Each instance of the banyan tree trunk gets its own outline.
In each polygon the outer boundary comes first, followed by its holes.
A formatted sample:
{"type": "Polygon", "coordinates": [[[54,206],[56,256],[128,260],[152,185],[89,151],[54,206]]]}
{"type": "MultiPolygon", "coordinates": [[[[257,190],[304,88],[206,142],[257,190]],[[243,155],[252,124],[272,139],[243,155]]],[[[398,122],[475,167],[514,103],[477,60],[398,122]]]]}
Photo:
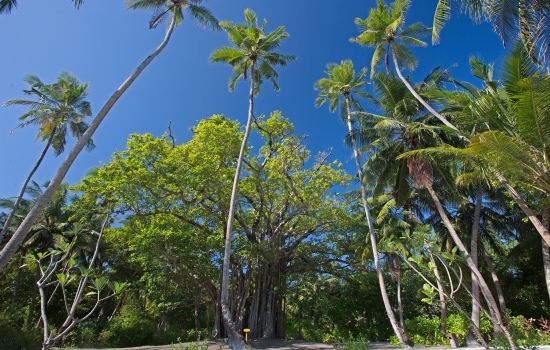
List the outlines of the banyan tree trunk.
{"type": "Polygon", "coordinates": [[[279,270],[271,268],[268,264],[260,263],[252,290],[252,297],[250,303],[248,322],[248,328],[251,330],[249,334],[251,339],[255,339],[262,338],[266,339],[277,338],[284,338],[284,324],[283,309],[282,284],[284,279],[279,277],[279,270]]]}

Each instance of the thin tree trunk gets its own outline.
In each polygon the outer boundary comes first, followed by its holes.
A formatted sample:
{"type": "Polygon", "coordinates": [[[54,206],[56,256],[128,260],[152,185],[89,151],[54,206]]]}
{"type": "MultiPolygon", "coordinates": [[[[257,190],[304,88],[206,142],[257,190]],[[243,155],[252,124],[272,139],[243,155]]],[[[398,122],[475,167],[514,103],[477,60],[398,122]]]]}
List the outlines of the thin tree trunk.
{"type": "Polygon", "coordinates": [[[0,244],[3,238],[7,231],[15,214],[19,207],[29,182],[34,174],[37,170],[44,158],[52,142],[55,135],[56,128],[54,128],[51,133],[50,137],[48,139],[47,143],[38,160],[33,168],[27,177],[22,187],[10,213],[8,216],[0,233],[0,244]]]}
{"type": "Polygon", "coordinates": [[[437,268],[436,262],[431,251],[432,250],[428,250],[428,254],[430,261],[433,266],[433,272],[436,278],[436,283],[438,290],[439,297],[440,303],[440,333],[444,335],[446,334],[446,326],[447,310],[446,306],[445,293],[441,281],[442,281],[440,276],[438,266],[437,268]]]}
{"type": "Polygon", "coordinates": [[[231,311],[229,305],[229,271],[233,224],[239,181],[247,143],[250,133],[253,118],[254,94],[254,71],[255,67],[253,62],[250,68],[250,84],[248,117],[246,127],[237,162],[230,203],[225,240],[224,253],[222,271],[221,300],[221,308],[224,324],[229,337],[229,345],[231,349],[242,350],[246,349],[246,345],[242,336],[237,331],[231,316],[231,311]]]}
{"type": "MultiPolygon", "coordinates": [[[[476,190],[476,199],[472,229],[471,238],[471,255],[473,264],[477,267],[479,267],[478,260],[478,247],[480,219],[481,208],[482,204],[483,188],[481,184],[478,184],[476,190]]],[[[478,282],[473,271],[471,275],[472,282],[471,286],[472,302],[472,308],[471,321],[478,329],[480,326],[480,308],[479,306],[480,294],[478,282]]],[[[465,343],[475,345],[476,341],[474,331],[470,330],[466,333],[465,343]]]]}
{"type": "Polygon", "coordinates": [[[200,287],[197,286],[196,291],[196,293],[194,305],[194,310],[195,330],[195,340],[200,340],[201,336],[201,330],[200,315],[199,311],[200,299],[200,291],[201,293],[200,287]]]}
{"type": "Polygon", "coordinates": [[[161,53],[168,43],[176,23],[175,16],[173,16],[163,41],[138,67],[116,91],[114,92],[84,133],[77,141],[75,145],[65,158],[44,192],[37,200],[34,206],[20,225],[8,242],[0,252],[0,271],[2,271],[24,240],[25,237],[47,204],[51,199],[80,152],[92,137],[94,133],[116,102],[150,63],[161,53]]]}
{"type": "Polygon", "coordinates": [[[458,129],[451,123],[446,119],[442,116],[421,97],[414,89],[403,75],[399,67],[398,61],[394,51],[392,49],[392,56],[395,69],[399,77],[404,84],[414,97],[429,111],[445,125],[452,129],[458,131],[458,129]]]}
{"type": "MultiPolygon", "coordinates": [[[[66,319],[58,331],[58,335],[62,333],[69,327],[74,327],[75,323],[74,322],[77,309],[81,302],[84,290],[86,287],[89,276],[88,273],[84,278],[80,280],[74,299],[66,319]]],[[[92,269],[96,259],[99,251],[99,247],[103,232],[110,218],[110,214],[107,215],[102,224],[98,237],[95,249],[92,258],[89,263],[88,269],[92,269]]],[[[59,338],[57,337],[53,339],[56,340],[56,346],[57,344],[61,345],[63,342],[63,337],[59,338]]]]}
{"type": "Polygon", "coordinates": [[[485,249],[484,250],[482,246],[484,258],[488,267],[495,286],[495,288],[499,302],[499,305],[501,313],[504,313],[506,309],[506,304],[503,291],[497,274],[492,262],[491,258],[485,249]]]}
{"type": "Polygon", "coordinates": [[[392,309],[385,285],[379,259],[377,243],[367,198],[366,190],[363,181],[363,174],[358,149],[354,136],[352,134],[353,130],[351,118],[351,110],[349,94],[345,94],[345,99],[347,111],[347,122],[348,130],[350,134],[353,147],[354,156],[357,168],[363,205],[369,229],[371,245],[372,245],[374,262],[377,273],[380,289],[386,313],[394,331],[402,347],[407,348],[415,345],[406,335],[403,329],[399,327],[392,309]]]}
{"type": "Polygon", "coordinates": [[[403,309],[401,293],[402,292],[401,287],[401,272],[399,269],[397,272],[397,295],[398,299],[399,319],[399,324],[400,328],[404,330],[404,324],[403,309]]]}
{"type": "Polygon", "coordinates": [[[35,279],[34,281],[34,285],[31,298],[31,303],[29,309],[29,311],[26,324],[26,330],[30,330],[32,322],[34,317],[34,313],[36,308],[36,299],[38,292],[38,284],[37,284],[40,278],[40,268],[38,267],[37,266],[35,279]]]}
{"type": "Polygon", "coordinates": [[[505,188],[514,200],[522,210],[535,227],[547,245],[550,246],[550,228],[544,225],[530,208],[521,197],[517,191],[511,186],[506,178],[497,170],[493,170],[494,175],[495,174],[499,181],[505,188]]]}
{"type": "MultiPolygon", "coordinates": [[[[542,249],[543,263],[547,290],[550,296],[550,245],[546,243],[544,239],[542,239],[542,249]]],[[[546,202],[544,205],[542,216],[542,223],[544,227],[548,230],[550,230],[550,203],[546,202]]]]}
{"type": "Polygon", "coordinates": [[[478,269],[474,264],[471,256],[458,235],[444,210],[444,209],[440,201],[431,184],[427,188],[436,206],[438,212],[458,249],[464,254],[468,266],[474,274],[478,281],[481,291],[486,299],[493,324],[494,327],[497,332],[501,330],[505,335],[512,349],[515,350],[516,347],[510,334],[504,325],[496,302],[487,284],[478,269]]]}

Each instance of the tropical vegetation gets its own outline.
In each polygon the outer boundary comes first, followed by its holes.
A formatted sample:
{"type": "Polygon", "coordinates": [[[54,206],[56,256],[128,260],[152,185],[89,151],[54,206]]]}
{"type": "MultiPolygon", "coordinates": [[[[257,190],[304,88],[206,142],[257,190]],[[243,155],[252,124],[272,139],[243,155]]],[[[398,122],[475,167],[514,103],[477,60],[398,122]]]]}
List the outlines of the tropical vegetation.
{"type": "MultiPolygon", "coordinates": [[[[412,0],[378,1],[367,17],[354,20],[360,32],[350,41],[375,50],[364,52],[369,68],[342,56],[340,63],[328,62],[312,85],[318,96],[312,104],[340,114],[354,167],[350,170],[327,149],[314,153],[289,117],[276,109],[261,114],[255,103],[273,96],[261,90],[267,80],[276,92],[286,87],[279,79],[279,70],[298,58],[279,51],[292,40],[284,25],[272,29],[250,9],[244,9],[244,22],[218,21],[201,0],[127,0],[127,9],[153,10],[148,28],[155,29],[165,19],[169,22],[162,42],[112,95],[90,123],[89,86],[65,71],[49,84],[33,74],[25,78],[27,99],[8,99],[4,106],[26,108],[16,128],[37,125],[37,139],[46,144],[19,192],[0,200],[0,344],[20,348],[83,347],[114,347],[175,344],[179,342],[227,339],[230,349],[247,349],[241,330],[246,329],[248,339],[291,339],[338,343],[344,348],[364,347],[365,342],[389,341],[402,348],[459,342],[468,345],[516,349],[550,343],[550,77],[547,70],[548,7],[540,2],[519,2],[438,1],[432,29],[420,23],[405,25],[412,0]],[[127,144],[72,185],[63,179],[83,148],[94,148],[93,135],[114,105],[150,63],[165,49],[176,26],[189,17],[208,28],[225,32],[230,44],[212,51],[209,62],[230,65],[229,91],[237,91],[240,79],[248,80],[246,123],[221,114],[203,115],[191,128],[190,137],[177,143],[171,129],[160,137],[148,132],[128,135],[127,144]],[[410,73],[421,64],[412,53],[429,44],[422,39],[431,33],[436,42],[453,6],[469,13],[474,20],[489,20],[505,43],[513,44],[498,66],[473,55],[469,61],[471,79],[457,79],[451,70],[435,67],[418,82],[410,73]],[[46,162],[49,149],[60,156],[68,144],[74,144],[51,180],[38,181],[37,169],[46,162]]],[[[10,14],[18,2],[0,1],[0,13],[10,14]]]]}

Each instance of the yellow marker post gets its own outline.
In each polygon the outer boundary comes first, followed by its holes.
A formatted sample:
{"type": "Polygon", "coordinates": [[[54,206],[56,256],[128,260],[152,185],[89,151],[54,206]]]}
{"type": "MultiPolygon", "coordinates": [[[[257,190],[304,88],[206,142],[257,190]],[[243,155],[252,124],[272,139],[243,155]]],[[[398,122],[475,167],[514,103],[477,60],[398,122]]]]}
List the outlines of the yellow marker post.
{"type": "Polygon", "coordinates": [[[246,328],[244,329],[243,330],[244,334],[245,332],[245,343],[248,343],[248,334],[250,331],[250,329],[246,328]]]}

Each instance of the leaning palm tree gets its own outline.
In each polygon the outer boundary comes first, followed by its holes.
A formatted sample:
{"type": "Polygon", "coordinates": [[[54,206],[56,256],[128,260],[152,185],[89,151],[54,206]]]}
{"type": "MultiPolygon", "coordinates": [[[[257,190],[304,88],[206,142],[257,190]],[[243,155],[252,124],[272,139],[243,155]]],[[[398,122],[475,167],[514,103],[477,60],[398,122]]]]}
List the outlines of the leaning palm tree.
{"type": "Polygon", "coordinates": [[[279,90],[277,83],[278,75],[274,68],[278,66],[286,66],[288,62],[297,59],[292,55],[285,55],[274,52],[289,35],[285,30],[285,26],[279,26],[274,32],[265,33],[266,19],[259,27],[256,13],[248,8],[244,12],[246,24],[235,24],[231,22],[220,22],[220,26],[228,33],[228,37],[232,45],[220,48],[213,52],[211,56],[211,62],[219,62],[231,65],[233,69],[233,74],[229,83],[229,90],[233,91],[239,78],[250,79],[248,118],[237,162],[231,197],[226,231],[222,274],[221,297],[222,316],[229,334],[229,346],[234,349],[244,349],[245,345],[241,335],[236,331],[229,307],[229,269],[233,226],[235,209],[240,175],[254,114],[254,97],[259,93],[262,82],[267,79],[271,81],[275,90],[279,90]]]}
{"type": "MultiPolygon", "coordinates": [[[[29,85],[29,89],[22,91],[27,95],[31,96],[33,100],[10,100],[4,103],[5,106],[16,105],[27,107],[28,111],[18,118],[23,122],[16,127],[20,128],[32,124],[39,125],[37,139],[47,143],[35,165],[25,180],[21,189],[13,204],[12,210],[6,219],[0,234],[0,243],[4,236],[14,216],[18,209],[29,182],[43,160],[51,145],[56,156],[64,152],[68,130],[76,137],[80,138],[88,128],[88,124],[83,120],[92,114],[90,103],[86,99],[88,88],[88,83],[80,84],[74,76],[67,72],[62,72],[54,84],[45,85],[37,76],[27,76],[24,81],[29,85]]],[[[89,150],[94,147],[93,141],[90,139],[86,145],[89,150]]]]}
{"type": "Polygon", "coordinates": [[[86,131],[78,140],[73,148],[64,160],[51,180],[50,184],[43,194],[37,201],[27,216],[14,233],[9,241],[0,252],[0,272],[15,253],[34,223],[61,183],[64,177],[82,149],[89,143],[93,134],[118,100],[144,70],[162,51],[168,43],[175,26],[183,21],[183,11],[186,10],[192,18],[200,24],[215,29],[219,28],[217,20],[207,8],[199,5],[203,0],[173,0],[169,1],[159,0],[129,0],[127,4],[129,9],[152,9],[157,11],[150,22],[150,27],[154,28],[164,17],[171,16],[167,31],[163,41],[132,73],[112,95],[96,116],[86,131]]]}
{"type": "MultiPolygon", "coordinates": [[[[0,14],[8,14],[17,7],[19,1],[15,0],[0,0],[0,14]]],[[[81,6],[84,1],[85,0],[72,0],[72,1],[77,9],[81,6]]]]}
{"type": "Polygon", "coordinates": [[[357,110],[358,102],[354,99],[353,95],[360,97],[369,97],[363,90],[367,83],[365,79],[368,70],[364,67],[357,76],[354,70],[352,60],[341,61],[340,65],[330,63],[327,67],[327,72],[328,78],[322,78],[315,83],[315,89],[320,91],[315,103],[318,108],[326,102],[329,102],[329,111],[334,112],[339,104],[348,128],[356,164],[361,191],[361,196],[366,217],[369,229],[374,261],[378,277],[380,289],[385,309],[395,334],[398,338],[401,346],[406,347],[413,345],[412,341],[408,339],[402,328],[400,328],[397,322],[385,287],[379,256],[376,237],[367,199],[367,194],[365,186],[363,182],[363,174],[358,147],[354,135],[352,114],[354,109],[357,110]]]}
{"type": "Polygon", "coordinates": [[[371,78],[373,77],[377,66],[384,60],[387,72],[389,70],[390,62],[390,55],[393,62],[394,68],[399,77],[411,93],[419,102],[446,126],[452,129],[457,130],[455,126],[449,122],[442,116],[422,97],[415,90],[408,80],[404,77],[400,67],[403,65],[410,69],[414,69],[417,63],[416,59],[412,54],[407,45],[426,47],[427,43],[418,38],[429,34],[430,30],[421,23],[415,23],[404,29],[406,15],[407,11],[410,6],[410,0],[397,0],[390,6],[386,5],[382,0],[378,0],[376,8],[371,9],[369,15],[366,19],[356,18],[355,21],[361,32],[357,37],[350,40],[364,46],[375,47],[375,50],[371,60],[371,78]]]}
{"type": "Polygon", "coordinates": [[[474,22],[486,21],[491,23],[495,31],[505,46],[515,43],[519,38],[530,57],[532,61],[549,69],[550,65],[550,5],[549,1],[531,0],[501,1],[477,0],[439,0],[434,15],[432,33],[432,42],[437,43],[440,38],[440,32],[450,18],[453,7],[457,7],[462,12],[467,12],[474,22]]]}

